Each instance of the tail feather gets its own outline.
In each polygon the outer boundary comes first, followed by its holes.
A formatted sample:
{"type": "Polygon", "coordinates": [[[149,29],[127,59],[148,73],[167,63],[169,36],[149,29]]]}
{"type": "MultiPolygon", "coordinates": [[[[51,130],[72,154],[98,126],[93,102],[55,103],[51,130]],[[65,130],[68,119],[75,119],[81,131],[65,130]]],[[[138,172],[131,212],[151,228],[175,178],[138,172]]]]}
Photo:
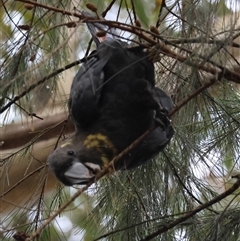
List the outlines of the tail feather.
{"type": "MultiPolygon", "coordinates": [[[[111,39],[120,40],[120,39],[117,33],[115,28],[112,28],[100,23],[86,23],[87,26],[92,36],[93,40],[97,46],[102,42],[108,39],[111,39]],[[96,33],[100,31],[104,31],[106,34],[106,35],[102,37],[98,37],[96,33]]],[[[85,17],[90,18],[88,17],[94,18],[95,16],[94,14],[84,11],[82,11],[82,13],[85,17]]]]}

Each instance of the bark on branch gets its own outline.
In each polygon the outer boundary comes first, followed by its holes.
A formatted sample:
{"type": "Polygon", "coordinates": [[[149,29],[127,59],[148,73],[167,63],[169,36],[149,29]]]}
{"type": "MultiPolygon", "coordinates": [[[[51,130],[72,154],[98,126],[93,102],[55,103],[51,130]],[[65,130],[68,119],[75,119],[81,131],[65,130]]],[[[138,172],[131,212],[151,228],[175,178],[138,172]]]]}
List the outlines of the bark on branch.
{"type": "MultiPolygon", "coordinates": [[[[38,135],[40,136],[37,141],[47,140],[56,136],[58,136],[64,124],[64,120],[67,120],[68,116],[68,113],[60,113],[53,116],[48,116],[43,119],[45,120],[41,120],[35,119],[30,122],[20,123],[7,125],[0,128],[0,141],[1,145],[0,147],[0,151],[19,147],[24,145],[30,141],[38,135]],[[42,131],[44,134],[40,135],[42,131]]],[[[73,123],[69,120],[66,126],[64,133],[70,133],[74,132],[74,127],[73,123]]]]}

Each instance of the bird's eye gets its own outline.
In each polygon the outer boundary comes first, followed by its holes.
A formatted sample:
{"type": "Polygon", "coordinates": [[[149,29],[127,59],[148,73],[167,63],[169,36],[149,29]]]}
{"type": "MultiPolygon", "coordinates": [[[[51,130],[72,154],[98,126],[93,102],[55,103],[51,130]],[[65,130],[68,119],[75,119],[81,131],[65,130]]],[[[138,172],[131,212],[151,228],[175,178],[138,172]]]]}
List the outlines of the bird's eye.
{"type": "Polygon", "coordinates": [[[69,155],[73,156],[74,155],[74,151],[70,150],[66,153],[69,155]]]}

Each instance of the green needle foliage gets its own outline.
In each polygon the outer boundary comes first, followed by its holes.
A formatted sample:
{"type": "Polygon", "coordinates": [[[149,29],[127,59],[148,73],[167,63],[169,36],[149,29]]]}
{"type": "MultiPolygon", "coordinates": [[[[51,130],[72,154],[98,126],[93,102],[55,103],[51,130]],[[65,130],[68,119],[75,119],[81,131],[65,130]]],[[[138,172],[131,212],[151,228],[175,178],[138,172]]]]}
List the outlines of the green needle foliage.
{"type": "MultiPolygon", "coordinates": [[[[233,0],[199,1],[174,0],[168,1],[127,0],[123,1],[90,1],[97,6],[99,16],[103,13],[107,14],[105,18],[133,25],[138,21],[141,31],[124,35],[124,29],[120,25],[119,34],[134,44],[144,44],[150,48],[154,46],[156,77],[157,84],[171,96],[177,108],[171,117],[175,132],[174,137],[164,151],[154,160],[133,170],[114,173],[102,178],[83,193],[42,230],[34,240],[82,240],[86,241],[101,240],[117,240],[208,241],[240,241],[239,214],[239,189],[213,205],[203,207],[201,211],[192,215],[175,225],[171,225],[181,218],[192,213],[196,208],[207,203],[232,186],[236,180],[230,176],[239,173],[240,105],[239,85],[240,81],[239,50],[240,45],[239,36],[240,16],[236,11],[238,1],[233,0]],[[156,26],[159,34],[150,32],[150,26],[156,26]],[[154,43],[147,38],[154,39],[154,43]]],[[[55,122],[48,125],[47,116],[54,120],[57,111],[63,113],[66,106],[66,97],[69,93],[69,89],[62,93],[60,83],[69,81],[62,78],[70,70],[64,67],[72,63],[72,77],[78,68],[73,66],[76,61],[95,47],[89,45],[89,37],[84,28],[84,24],[75,16],[68,14],[67,11],[78,14],[85,8],[87,1],[45,1],[28,3],[22,0],[2,2],[0,10],[1,29],[0,34],[0,66],[0,89],[1,131],[6,139],[0,139],[1,164],[0,206],[1,210],[0,223],[0,238],[5,241],[16,240],[24,240],[35,232],[65,203],[74,195],[76,189],[60,186],[51,174],[46,164],[46,158],[56,144],[66,138],[69,134],[62,125],[56,133],[52,132],[60,122],[55,122]],[[26,135],[33,134],[23,146],[17,144],[22,128],[14,129],[14,124],[7,119],[9,115],[21,127],[30,114],[32,126],[26,135]],[[3,149],[10,132],[4,128],[16,130],[12,148],[3,149]],[[34,113],[44,117],[40,128],[35,132],[35,124],[34,113]]]]}

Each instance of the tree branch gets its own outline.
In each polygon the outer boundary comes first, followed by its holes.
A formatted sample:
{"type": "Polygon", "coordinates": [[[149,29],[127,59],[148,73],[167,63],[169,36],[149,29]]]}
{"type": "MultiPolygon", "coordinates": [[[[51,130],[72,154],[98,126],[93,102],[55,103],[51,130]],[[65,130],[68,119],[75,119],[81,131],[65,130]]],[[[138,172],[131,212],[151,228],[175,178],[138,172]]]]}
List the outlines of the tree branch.
{"type": "Polygon", "coordinates": [[[177,225],[193,216],[199,212],[203,210],[220,201],[226,197],[231,194],[240,187],[240,175],[233,177],[238,179],[237,180],[233,185],[233,186],[223,193],[219,195],[211,200],[201,205],[194,209],[190,212],[182,217],[170,223],[165,225],[161,228],[159,229],[155,232],[147,236],[139,241],[147,241],[152,239],[174,227],[177,225]]]}
{"type": "MultiPolygon", "coordinates": [[[[22,146],[30,141],[35,137],[42,131],[52,126],[57,125],[56,127],[48,131],[38,138],[38,141],[42,140],[46,140],[58,135],[63,127],[64,122],[58,125],[57,124],[68,118],[68,113],[61,113],[53,116],[49,116],[44,118],[44,120],[35,120],[30,123],[26,121],[25,123],[12,124],[4,126],[5,127],[0,127],[0,143],[3,143],[0,146],[0,151],[15,148],[22,146]]],[[[73,123],[69,120],[66,125],[66,128],[64,129],[64,133],[70,133],[74,132],[74,127],[73,123]]]]}
{"type": "MultiPolygon", "coordinates": [[[[216,78],[218,80],[225,78],[236,83],[240,83],[240,76],[239,74],[228,69],[218,64],[216,64],[209,60],[204,59],[203,57],[199,56],[197,57],[203,58],[205,62],[209,62],[215,67],[203,65],[202,63],[198,64],[191,61],[187,61],[188,59],[187,57],[180,55],[172,50],[163,43],[159,43],[153,39],[142,33],[143,32],[149,34],[153,37],[160,39],[164,42],[164,41],[159,35],[136,26],[130,25],[124,23],[120,23],[115,21],[108,21],[103,19],[87,18],[83,15],[75,12],[72,12],[46,5],[37,2],[26,0],[18,0],[18,1],[27,3],[44,8],[50,10],[64,14],[77,17],[85,22],[89,22],[96,23],[96,22],[104,24],[110,27],[118,28],[132,33],[138,35],[142,39],[143,39],[149,43],[154,47],[155,53],[159,54],[161,53],[173,58],[177,59],[178,61],[183,62],[191,66],[197,67],[197,68],[209,73],[213,74],[216,78]]],[[[35,88],[49,79],[58,74],[62,72],[66,69],[76,65],[76,63],[80,63],[80,60],[73,63],[75,64],[70,64],[64,67],[59,69],[33,84],[27,89],[18,95],[14,97],[12,101],[10,101],[4,106],[0,109],[0,113],[2,113],[14,103],[19,100],[28,93],[35,88]]]]}
{"type": "MultiPolygon", "coordinates": [[[[171,42],[164,39],[159,35],[145,29],[141,28],[137,26],[131,25],[125,23],[121,23],[116,21],[110,21],[103,19],[99,19],[88,17],[76,12],[67,11],[63,9],[56,8],[49,5],[42,4],[38,2],[27,0],[16,0],[18,1],[31,4],[40,7],[57,12],[67,15],[76,17],[82,20],[83,23],[87,22],[90,23],[100,23],[112,27],[116,28],[135,34],[142,39],[148,42],[152,46],[154,46],[154,50],[173,58],[177,59],[179,61],[189,65],[194,66],[206,72],[213,74],[219,80],[224,77],[230,81],[237,82],[235,83],[240,83],[240,75],[212,61],[210,63],[215,66],[214,67],[193,63],[192,61],[188,61],[187,62],[188,58],[177,53],[173,51],[164,43],[171,44],[171,42]],[[156,38],[164,42],[162,43],[157,41],[150,37],[156,38]],[[150,35],[151,37],[146,36],[150,35]]],[[[208,60],[205,60],[204,56],[197,56],[203,58],[206,62],[210,62],[208,60]]]]}

